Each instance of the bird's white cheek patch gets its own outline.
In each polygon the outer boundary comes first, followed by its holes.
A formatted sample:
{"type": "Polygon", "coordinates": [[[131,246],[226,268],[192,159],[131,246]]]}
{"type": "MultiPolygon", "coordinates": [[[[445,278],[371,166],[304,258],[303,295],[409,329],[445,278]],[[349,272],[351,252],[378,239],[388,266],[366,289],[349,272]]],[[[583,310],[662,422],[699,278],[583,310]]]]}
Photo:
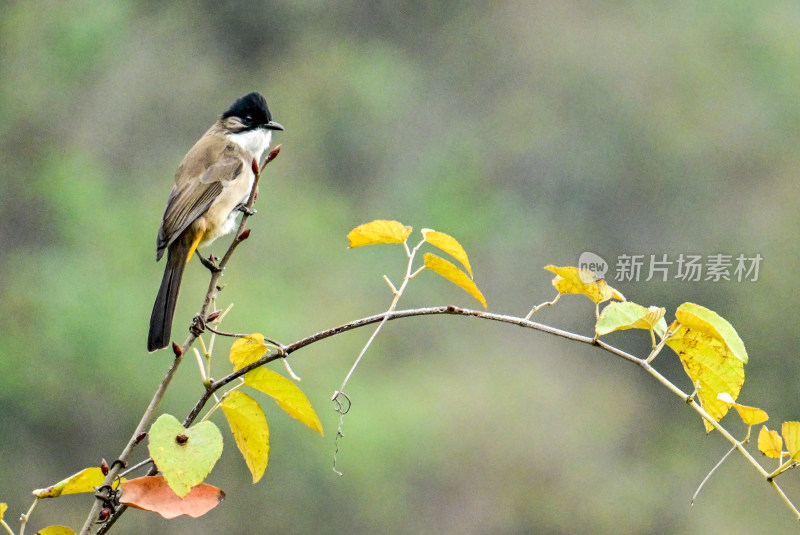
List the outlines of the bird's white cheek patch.
{"type": "Polygon", "coordinates": [[[226,134],[229,139],[238,145],[254,158],[259,161],[263,153],[271,142],[272,133],[269,129],[256,128],[256,129],[233,134],[226,134]]]}

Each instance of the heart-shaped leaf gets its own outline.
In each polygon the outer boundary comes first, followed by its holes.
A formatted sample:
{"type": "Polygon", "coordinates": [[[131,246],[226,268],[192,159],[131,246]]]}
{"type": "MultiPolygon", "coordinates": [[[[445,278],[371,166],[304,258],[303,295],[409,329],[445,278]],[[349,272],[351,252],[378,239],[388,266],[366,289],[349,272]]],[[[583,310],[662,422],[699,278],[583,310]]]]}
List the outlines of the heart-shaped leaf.
{"type": "Polygon", "coordinates": [[[157,419],[150,428],[149,437],[149,449],[150,455],[172,490],[181,498],[186,496],[194,486],[202,483],[221,455],[223,447],[222,435],[216,425],[208,420],[187,429],[173,416],[165,414],[157,419]]]}

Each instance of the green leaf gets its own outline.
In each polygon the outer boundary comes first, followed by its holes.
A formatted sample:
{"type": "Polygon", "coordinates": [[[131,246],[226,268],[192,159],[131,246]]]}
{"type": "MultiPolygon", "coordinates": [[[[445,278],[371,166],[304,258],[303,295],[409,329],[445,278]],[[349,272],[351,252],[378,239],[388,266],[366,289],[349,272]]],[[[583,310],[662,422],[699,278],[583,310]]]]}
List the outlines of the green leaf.
{"type": "Polygon", "coordinates": [[[640,329],[652,330],[662,338],[666,332],[667,325],[664,319],[665,308],[652,306],[648,308],[629,301],[624,302],[614,302],[605,307],[599,317],[595,329],[597,334],[601,336],[617,330],[622,330],[635,328],[640,329]]]}
{"type": "Polygon", "coordinates": [[[311,404],[305,395],[292,381],[273,371],[266,368],[257,368],[244,375],[245,384],[262,392],[273,398],[283,410],[296,419],[322,435],[323,431],[321,423],[311,404]]]}
{"type": "Polygon", "coordinates": [[[203,482],[221,455],[223,444],[221,433],[215,424],[209,421],[205,421],[187,429],[173,416],[164,413],[155,421],[149,431],[149,449],[150,455],[172,490],[180,497],[185,497],[193,487],[203,482]]]}
{"type": "Polygon", "coordinates": [[[227,392],[221,405],[237,445],[253,477],[253,483],[258,482],[262,477],[268,464],[269,446],[269,432],[267,420],[261,408],[256,401],[246,394],[237,390],[227,392]]]}

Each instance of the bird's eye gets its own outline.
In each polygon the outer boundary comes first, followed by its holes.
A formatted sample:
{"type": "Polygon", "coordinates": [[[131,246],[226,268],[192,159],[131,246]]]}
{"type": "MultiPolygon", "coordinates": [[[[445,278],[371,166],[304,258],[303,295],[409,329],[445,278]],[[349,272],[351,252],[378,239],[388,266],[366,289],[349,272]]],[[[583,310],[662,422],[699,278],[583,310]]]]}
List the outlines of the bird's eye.
{"type": "Polygon", "coordinates": [[[253,119],[251,115],[247,115],[246,117],[245,115],[245,123],[247,124],[251,124],[253,121],[253,119]]]}

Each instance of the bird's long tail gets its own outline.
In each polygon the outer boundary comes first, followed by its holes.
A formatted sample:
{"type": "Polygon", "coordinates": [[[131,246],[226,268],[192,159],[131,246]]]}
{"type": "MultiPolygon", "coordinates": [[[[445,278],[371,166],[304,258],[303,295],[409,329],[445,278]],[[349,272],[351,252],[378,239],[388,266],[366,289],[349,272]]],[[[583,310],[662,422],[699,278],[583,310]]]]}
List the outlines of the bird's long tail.
{"type": "Polygon", "coordinates": [[[167,261],[161,284],[151,314],[148,341],[148,351],[152,352],[165,347],[169,344],[170,340],[173,317],[183,274],[187,259],[188,251],[194,251],[194,247],[189,248],[180,245],[179,240],[168,249],[167,261]]]}

